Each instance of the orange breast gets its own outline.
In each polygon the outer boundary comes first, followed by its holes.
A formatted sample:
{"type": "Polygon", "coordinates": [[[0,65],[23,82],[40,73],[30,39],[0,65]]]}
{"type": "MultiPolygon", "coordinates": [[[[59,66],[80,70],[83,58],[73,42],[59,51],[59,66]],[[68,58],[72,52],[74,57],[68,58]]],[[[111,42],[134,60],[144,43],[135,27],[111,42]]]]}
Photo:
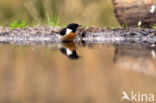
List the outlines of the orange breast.
{"type": "Polygon", "coordinates": [[[68,34],[62,37],[62,40],[73,41],[77,35],[76,33],[71,33],[69,34],[68,34]]]}

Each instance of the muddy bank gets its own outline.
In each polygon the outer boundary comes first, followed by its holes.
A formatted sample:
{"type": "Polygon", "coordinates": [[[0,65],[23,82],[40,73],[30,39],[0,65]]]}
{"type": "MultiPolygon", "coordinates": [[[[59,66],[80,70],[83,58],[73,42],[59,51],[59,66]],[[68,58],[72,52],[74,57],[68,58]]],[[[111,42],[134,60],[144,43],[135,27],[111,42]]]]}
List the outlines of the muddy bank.
{"type": "Polygon", "coordinates": [[[47,43],[60,42],[59,38],[58,37],[59,35],[58,34],[61,28],[60,27],[44,26],[36,26],[38,27],[34,27],[22,28],[13,29],[6,27],[0,27],[0,43],[15,44],[23,44],[40,43],[47,43]]]}
{"type": "Polygon", "coordinates": [[[155,44],[156,42],[156,30],[147,28],[122,28],[112,29],[96,28],[91,28],[93,27],[86,29],[85,31],[85,35],[83,39],[84,41],[85,39],[86,43],[108,43],[123,44],[123,45],[126,44],[144,44],[142,45],[146,44],[148,45],[149,44],[155,44]]]}
{"type": "MultiPolygon", "coordinates": [[[[76,37],[75,42],[95,43],[114,43],[118,44],[131,43],[150,44],[156,43],[156,30],[152,29],[140,28],[123,28],[111,29],[96,27],[82,28],[84,27],[80,28],[79,28],[77,32],[78,34],[77,39],[76,37]]],[[[38,26],[36,27],[30,27],[22,29],[11,29],[7,27],[0,27],[0,43],[7,43],[12,44],[16,43],[21,44],[40,43],[53,43],[60,42],[59,36],[58,34],[61,29],[60,27],[44,26],[38,26]]]]}

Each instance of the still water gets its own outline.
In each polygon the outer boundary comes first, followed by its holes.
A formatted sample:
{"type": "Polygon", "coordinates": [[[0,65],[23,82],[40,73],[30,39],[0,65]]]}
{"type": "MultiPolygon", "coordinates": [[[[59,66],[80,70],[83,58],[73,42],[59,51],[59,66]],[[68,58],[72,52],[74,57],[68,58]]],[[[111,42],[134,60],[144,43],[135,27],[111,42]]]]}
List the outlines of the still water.
{"type": "Polygon", "coordinates": [[[27,45],[23,46],[19,45],[0,45],[0,103],[65,103],[121,103],[123,102],[130,103],[126,100],[122,101],[121,98],[123,96],[122,92],[125,91],[129,96],[133,91],[138,96],[142,93],[147,94],[151,94],[156,96],[156,60],[155,47],[151,47],[138,45],[116,45],[96,44],[81,45],[70,43],[60,44],[36,45],[27,45]],[[73,51],[75,53],[69,56],[73,51]]]}

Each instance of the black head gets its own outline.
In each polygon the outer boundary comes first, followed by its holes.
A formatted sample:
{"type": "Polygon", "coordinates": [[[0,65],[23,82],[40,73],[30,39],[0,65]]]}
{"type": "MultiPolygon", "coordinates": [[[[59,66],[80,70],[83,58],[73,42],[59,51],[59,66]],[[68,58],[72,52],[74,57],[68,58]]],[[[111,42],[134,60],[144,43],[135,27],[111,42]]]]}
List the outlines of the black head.
{"type": "Polygon", "coordinates": [[[80,26],[82,26],[76,23],[70,23],[72,24],[68,24],[66,28],[71,29],[73,31],[71,32],[76,32],[76,29],[80,26]]]}

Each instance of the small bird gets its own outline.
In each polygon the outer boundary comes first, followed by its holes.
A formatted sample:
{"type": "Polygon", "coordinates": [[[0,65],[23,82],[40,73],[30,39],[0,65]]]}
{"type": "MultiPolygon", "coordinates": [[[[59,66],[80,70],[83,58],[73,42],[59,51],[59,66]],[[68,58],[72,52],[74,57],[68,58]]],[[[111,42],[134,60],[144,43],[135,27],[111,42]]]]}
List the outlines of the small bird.
{"type": "Polygon", "coordinates": [[[63,41],[73,41],[76,37],[77,36],[76,32],[77,28],[81,26],[82,25],[80,25],[76,23],[71,23],[66,26],[68,27],[63,28],[60,32],[62,42],[63,41]]]}

